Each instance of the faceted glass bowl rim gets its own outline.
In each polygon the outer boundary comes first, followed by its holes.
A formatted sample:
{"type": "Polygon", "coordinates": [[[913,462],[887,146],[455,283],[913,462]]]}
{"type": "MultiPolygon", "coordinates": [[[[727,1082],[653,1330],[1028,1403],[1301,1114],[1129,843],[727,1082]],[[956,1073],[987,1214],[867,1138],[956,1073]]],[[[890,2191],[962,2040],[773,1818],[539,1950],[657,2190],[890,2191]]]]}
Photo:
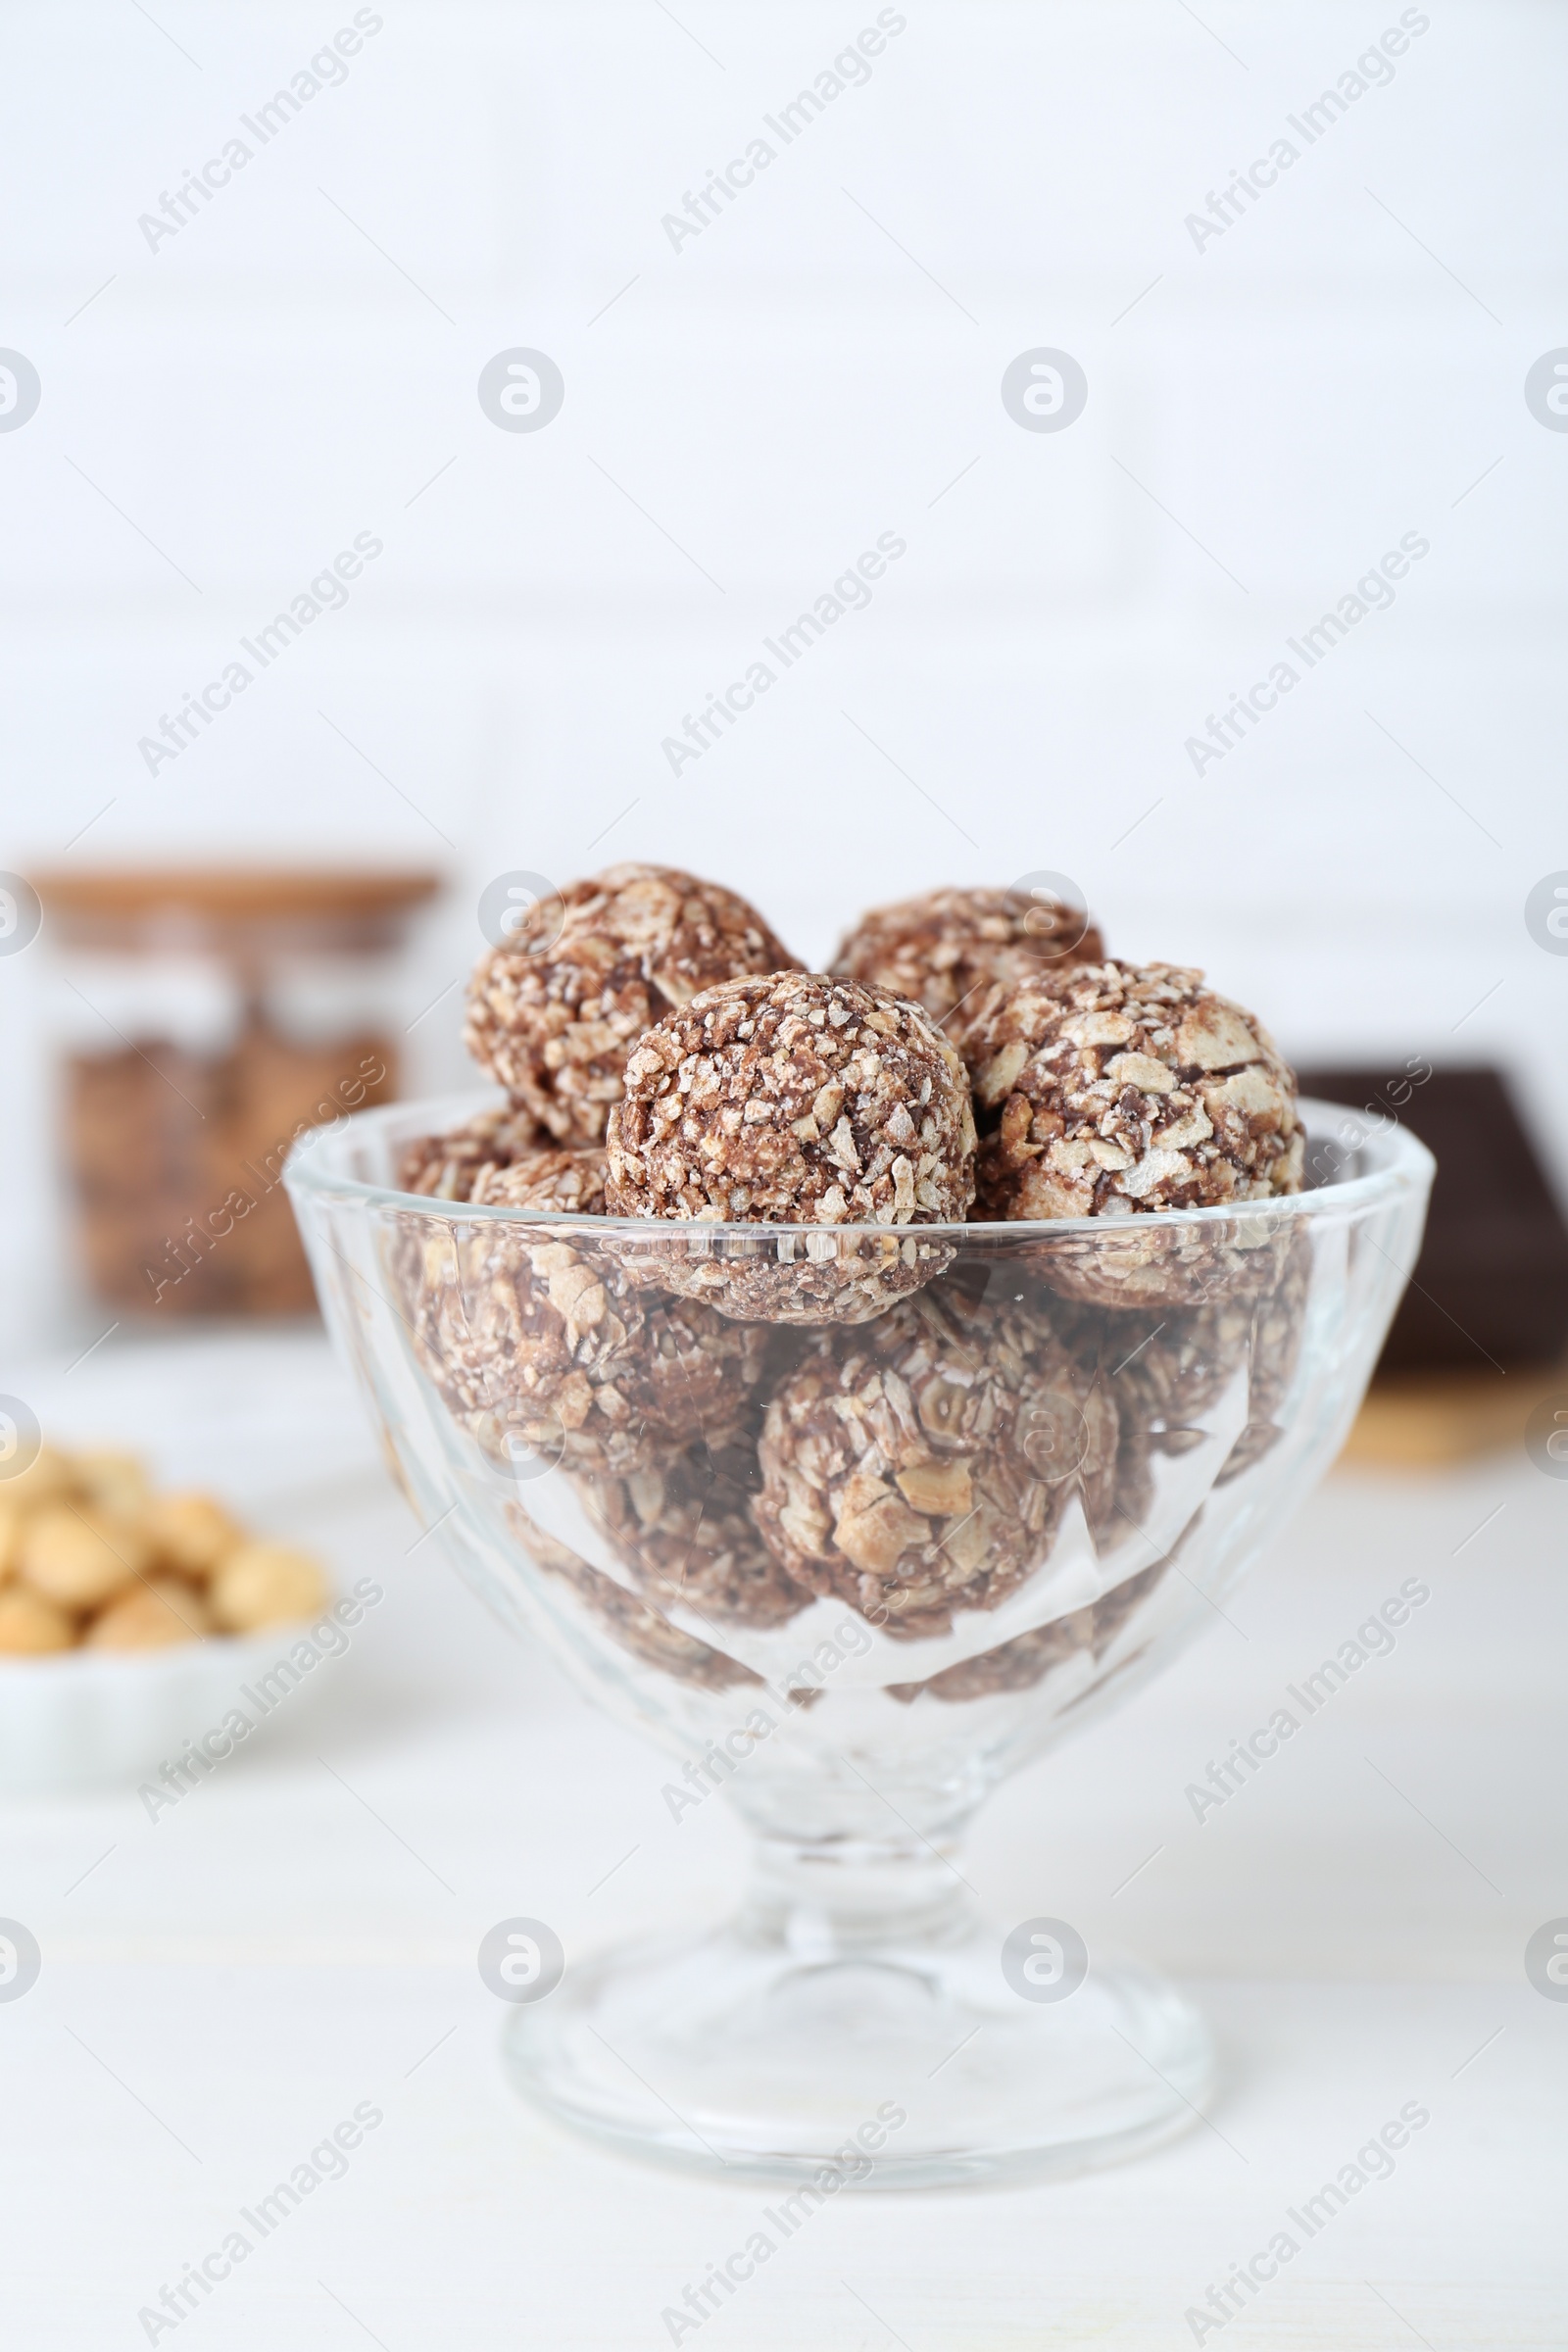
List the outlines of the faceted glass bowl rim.
{"type": "MultiPolygon", "coordinates": [[[[1054,1219],[892,1225],[848,1222],[840,1224],[585,1216],[580,1212],[445,1200],[368,1182],[342,1164],[361,1140],[390,1126],[408,1124],[410,1133],[437,1134],[505,1101],[496,1089],[476,1093],[400,1102],[358,1112],[306,1133],[288,1154],[283,1178],[291,1194],[324,1196],[453,1223],[546,1226],[646,1237],[686,1235],[710,1244],[716,1238],[765,1242],[783,1235],[820,1236],[823,1232],[973,1241],[982,1236],[1016,1242],[1069,1236],[1125,1240],[1132,1231],[1170,1230],[1314,1215],[1347,1215],[1377,1207],[1404,1191],[1427,1188],[1437,1165],[1428,1149],[1399,1123],[1348,1148],[1373,1163],[1361,1174],[1329,1180],[1314,1190],[1195,1208],[1054,1219]]],[[[1311,1144],[1335,1140],[1331,1128],[1365,1116],[1349,1107],[1304,1097],[1298,1103],[1311,1144]]]]}

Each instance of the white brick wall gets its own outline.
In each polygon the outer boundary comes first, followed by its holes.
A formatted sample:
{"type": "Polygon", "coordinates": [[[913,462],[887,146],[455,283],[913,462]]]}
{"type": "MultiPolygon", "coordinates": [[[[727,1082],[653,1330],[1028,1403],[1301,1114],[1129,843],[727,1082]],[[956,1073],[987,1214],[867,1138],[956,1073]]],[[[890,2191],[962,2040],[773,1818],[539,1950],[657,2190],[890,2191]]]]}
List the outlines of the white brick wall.
{"type": "MultiPolygon", "coordinates": [[[[1369,90],[1224,234],[1198,252],[1183,221],[1373,43],[1399,7],[1170,0],[912,0],[875,63],[698,236],[674,252],[660,222],[875,19],[876,8],[650,0],[388,0],[362,50],[180,232],[151,252],[136,222],[350,21],[348,5],[235,11],[215,0],[57,0],[0,24],[0,166],[10,236],[0,338],[40,369],[39,413],[0,442],[6,866],[53,857],[112,798],[73,855],[438,855],[458,882],[415,979],[430,995],[470,956],[477,886],[512,864],[565,876],[616,855],[660,855],[737,881],[815,956],[861,904],[937,881],[1069,870],[1126,950],[1202,960],[1302,1053],[1496,1052],[1524,1072],[1538,1118],[1568,1166],[1568,969],[1523,931],[1530,885],[1568,860],[1560,720],[1567,442],[1526,412],[1525,369],[1568,335],[1559,114],[1568,19],[1529,0],[1434,0],[1389,85],[1369,90]],[[353,591],[175,762],[147,775],[136,740],[363,529],[386,544],[353,591]],[[672,778],[660,740],[885,530],[908,552],[718,747],[672,778]],[[1410,529],[1432,551],[1244,744],[1197,778],[1183,742],[1410,529]],[[1004,366],[1035,344],[1072,351],[1089,374],[1088,410],[1060,435],[1020,431],[998,397],[1004,366]],[[537,435],[497,431],[474,397],[483,362],[519,343],[552,353],[567,383],[563,414],[537,435]],[[320,721],[323,709],[452,839],[452,851],[320,721]]],[[[11,1321],[47,1312],[53,1279],[30,1239],[47,1209],[46,1159],[26,1132],[41,1103],[44,958],[0,962],[1,1074],[23,1115],[6,1140],[11,1321]]],[[[459,1072],[447,1014],[416,1032],[425,1076],[459,1072]]]]}

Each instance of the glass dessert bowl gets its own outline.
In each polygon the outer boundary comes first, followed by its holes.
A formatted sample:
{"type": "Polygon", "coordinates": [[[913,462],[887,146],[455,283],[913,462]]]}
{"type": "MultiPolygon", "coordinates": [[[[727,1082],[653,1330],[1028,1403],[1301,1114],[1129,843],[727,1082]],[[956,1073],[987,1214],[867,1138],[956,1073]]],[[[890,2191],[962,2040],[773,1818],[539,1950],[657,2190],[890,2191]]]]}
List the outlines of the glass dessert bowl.
{"type": "Polygon", "coordinates": [[[511,2009],[505,2055],[517,2087],[561,2118],[639,2153],[734,2175],[920,2186],[1109,2163],[1189,2126],[1211,2077],[1202,2020],[1157,1976],[1090,1951],[1050,1917],[1004,1935],[982,1919],[956,1858],[967,1822],[998,1781],[1139,1686],[1196,1633],[1332,1460],[1352,1418],[1419,1246],[1432,1159],[1398,1128],[1345,1152],[1334,1107],[1306,1102],[1308,1191],[1233,1208],[1006,1224],[808,1227],[624,1220],[427,1200],[394,1189],[404,1149],[495,1097],[372,1110],[304,1140],[287,1174],[329,1326],[360,1379],[410,1499],[502,1617],[554,1646],[588,1692],[677,1759],[663,1792],[672,1815],[721,1789],[754,1835],[753,1880],[736,1916],[705,1934],[575,1959],[549,1995],[511,2009]]]}

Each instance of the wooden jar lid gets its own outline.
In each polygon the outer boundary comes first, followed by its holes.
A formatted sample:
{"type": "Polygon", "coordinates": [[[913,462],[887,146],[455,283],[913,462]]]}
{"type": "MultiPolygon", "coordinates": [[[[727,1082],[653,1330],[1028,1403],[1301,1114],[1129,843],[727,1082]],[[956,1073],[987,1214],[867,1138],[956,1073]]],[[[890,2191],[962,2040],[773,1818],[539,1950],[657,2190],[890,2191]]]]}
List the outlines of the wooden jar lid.
{"type": "Polygon", "coordinates": [[[360,953],[396,944],[405,916],[439,891],[443,877],[429,870],[254,866],[157,866],[44,870],[30,877],[62,945],[113,952],[154,953],[179,947],[241,954],[264,948],[360,953]]]}

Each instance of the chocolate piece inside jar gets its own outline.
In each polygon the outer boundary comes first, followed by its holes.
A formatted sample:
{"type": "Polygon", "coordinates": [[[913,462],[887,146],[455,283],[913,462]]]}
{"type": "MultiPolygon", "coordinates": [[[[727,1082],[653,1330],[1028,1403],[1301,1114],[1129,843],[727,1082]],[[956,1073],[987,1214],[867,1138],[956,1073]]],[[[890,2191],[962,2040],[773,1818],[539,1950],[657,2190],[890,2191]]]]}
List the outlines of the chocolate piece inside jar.
{"type": "Polygon", "coordinates": [[[62,965],[55,1019],[63,1043],[61,1103],[82,1266],[93,1292],[122,1317],[270,1316],[312,1312],[315,1291],[280,1174],[300,1135],[396,1096],[405,1020],[398,959],[413,912],[439,887],[434,873],[299,867],[75,866],[35,875],[62,965]]]}

